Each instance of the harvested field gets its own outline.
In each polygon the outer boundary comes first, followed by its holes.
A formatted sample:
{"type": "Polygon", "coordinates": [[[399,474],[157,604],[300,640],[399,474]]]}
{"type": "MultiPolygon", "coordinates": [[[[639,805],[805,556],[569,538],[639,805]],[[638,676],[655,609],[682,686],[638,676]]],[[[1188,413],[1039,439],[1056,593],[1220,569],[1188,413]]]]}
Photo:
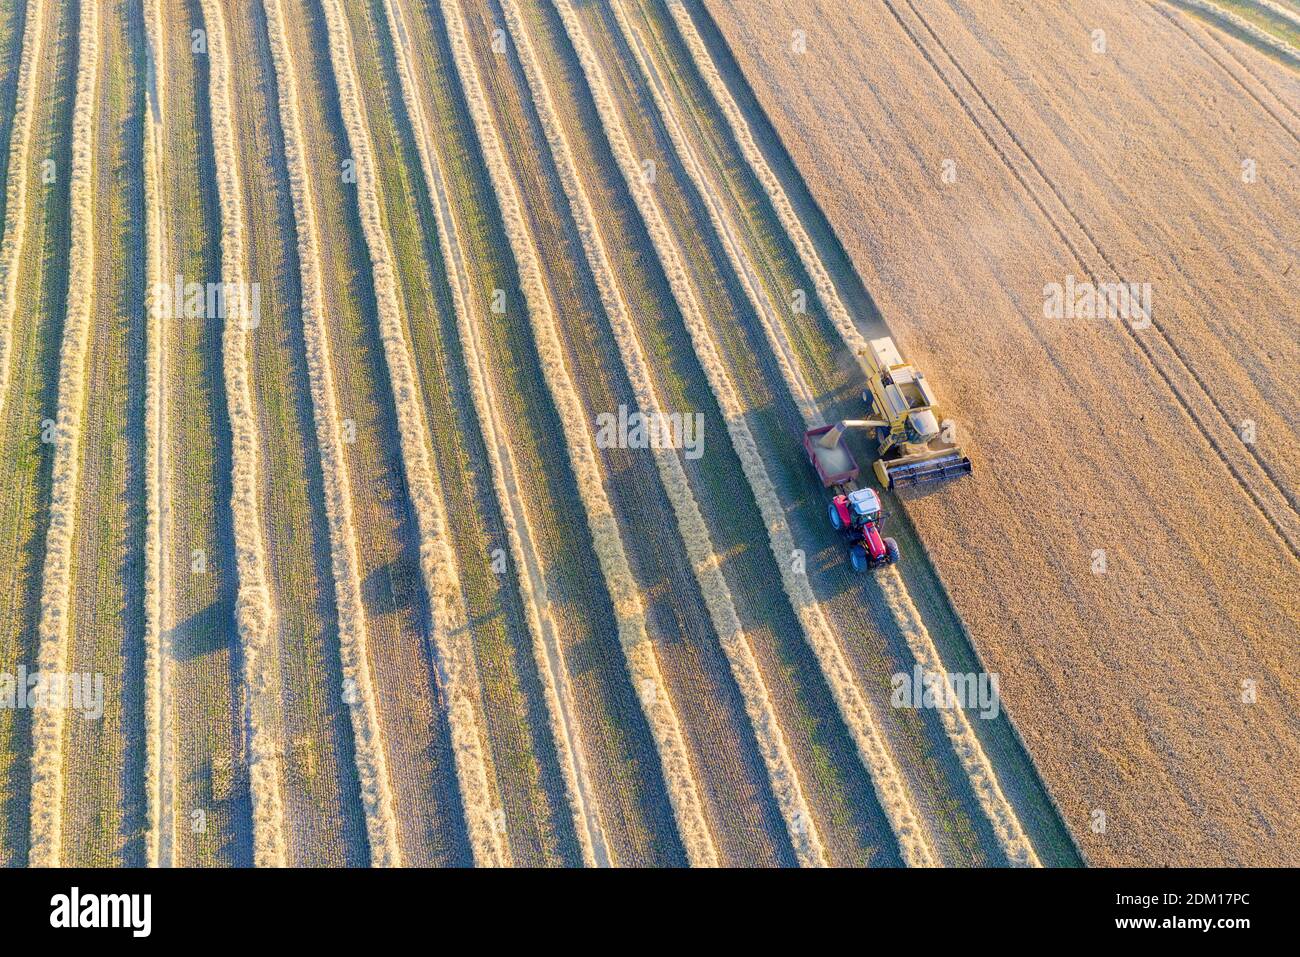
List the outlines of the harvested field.
{"type": "Polygon", "coordinates": [[[1300,9],[1294,0],[1146,0],[1005,7],[968,0],[877,0],[857,5],[683,0],[38,0],[0,9],[0,470],[0,863],[107,867],[1074,867],[1087,864],[1294,864],[1300,817],[1278,768],[1297,764],[1295,584],[1300,551],[1296,306],[1300,9]],[[893,423],[915,451],[933,404],[972,457],[973,476],[878,494],[884,515],[852,516],[835,496],[877,483],[871,466],[893,423]],[[888,334],[940,395],[873,413],[862,391],[910,384],[867,346],[888,334]],[[800,437],[840,421],[861,474],[819,481],[800,437]]]}
{"type": "Polygon", "coordinates": [[[381,737],[367,651],[368,636],[361,599],[356,542],[352,520],[351,486],[344,456],[329,344],[322,313],[319,237],[305,170],[303,134],[297,104],[297,88],[284,34],[283,17],[278,5],[264,6],[274,65],[286,164],[290,184],[302,287],[301,316],[313,411],[329,524],[331,567],[334,580],[343,679],[355,693],[343,699],[350,705],[358,772],[373,863],[377,866],[394,866],[400,861],[386,758],[381,737]]]}
{"type": "MultiPolygon", "coordinates": [[[[684,462],[711,535],[747,639],[755,656],[782,734],[793,742],[794,776],[812,804],[812,831],[830,844],[830,861],[844,863],[868,859],[879,836],[870,831],[881,823],[861,767],[855,773],[851,739],[833,717],[834,703],[801,640],[796,616],[785,598],[769,584],[781,578],[772,553],[762,545],[767,533],[756,512],[734,505],[734,477],[744,472],[729,443],[714,443],[707,454],[684,462]]],[[[674,300],[668,276],[644,262],[656,262],[653,242],[640,218],[640,208],[618,170],[620,166],[601,137],[601,117],[587,89],[584,74],[570,48],[560,18],[544,4],[524,4],[524,13],[539,56],[548,66],[549,78],[584,185],[604,214],[605,247],[617,270],[637,333],[650,359],[650,377],[666,408],[703,410],[705,434],[724,435],[728,429],[674,300]]]]}
{"type": "MultiPolygon", "coordinates": [[[[68,284],[57,375],[58,395],[56,416],[52,421],[53,455],[37,636],[37,667],[40,672],[67,674],[73,638],[72,620],[81,609],[72,591],[76,520],[81,482],[82,431],[86,421],[86,370],[93,311],[98,300],[92,293],[98,274],[94,209],[99,184],[95,179],[97,91],[100,87],[99,56],[102,39],[98,4],[93,0],[78,9],[76,87],[72,116],[69,216],[68,284]]],[[[31,837],[28,861],[35,866],[58,866],[63,856],[64,778],[81,770],[65,757],[66,708],[36,709],[32,721],[30,796],[31,837]]],[[[110,842],[117,834],[98,832],[89,837],[110,842]]],[[[119,582],[94,580],[110,590],[119,582]]],[[[92,483],[105,479],[103,475],[93,474],[92,483]]],[[[91,498],[91,509],[102,503],[91,498]]],[[[111,774],[114,764],[103,768],[111,774]]]]}
{"type": "Polygon", "coordinates": [[[420,578],[416,525],[404,492],[403,465],[392,437],[397,433],[392,395],[377,327],[373,288],[354,186],[341,178],[340,165],[349,154],[320,7],[284,3],[281,8],[287,40],[288,61],[295,73],[300,123],[313,133],[305,157],[305,171],[316,213],[322,222],[335,224],[331,242],[320,246],[322,287],[336,389],[341,399],[341,427],[348,430],[347,465],[354,487],[366,492],[353,497],[354,523],[366,531],[366,546],[358,555],[370,647],[388,649],[373,669],[380,723],[388,727],[390,784],[406,821],[400,843],[404,859],[415,863],[465,864],[471,859],[459,802],[446,714],[438,702],[428,624],[428,603],[420,578]]]}
{"type": "MultiPolygon", "coordinates": [[[[654,449],[656,463],[713,626],[741,694],[797,860],[804,866],[825,865],[824,852],[763,681],[739,620],[731,590],[720,569],[711,538],[677,451],[667,448],[654,449]]],[[[508,23],[581,240],[583,251],[599,290],[601,301],[639,408],[658,419],[666,414],[653,384],[646,355],[632,325],[628,304],[618,283],[606,245],[601,236],[594,211],[542,69],[524,25],[519,8],[504,0],[502,11],[508,23]]]]}
{"type": "MultiPolygon", "coordinates": [[[[477,509],[479,519],[498,541],[506,537],[518,585],[519,606],[513,615],[513,643],[490,657],[480,655],[480,661],[489,664],[495,659],[515,663],[521,675],[503,674],[509,685],[497,680],[494,701],[527,700],[530,720],[537,722],[539,705],[545,709],[549,742],[539,726],[531,730],[539,755],[529,755],[521,766],[533,775],[544,768],[551,800],[559,800],[554,788],[557,777],[561,780],[580,860],[586,865],[609,865],[608,844],[598,816],[570,694],[569,677],[559,646],[531,524],[517,496],[521,486],[510,449],[502,443],[500,417],[487,383],[478,330],[482,309],[471,288],[470,267],[454,216],[440,158],[430,139],[421,94],[413,73],[404,15],[395,3],[384,0],[384,13],[402,110],[412,132],[411,142],[421,172],[446,287],[442,313],[454,317],[454,334],[446,323],[442,327],[447,342],[458,347],[465,370],[460,396],[469,391],[483,456],[487,459],[492,478],[491,493],[501,514],[499,530],[488,509],[477,509]],[[524,642],[524,631],[537,669],[537,683],[531,682],[520,645],[524,642]],[[554,751],[556,765],[554,773],[543,764],[548,743],[554,751]]],[[[492,603],[513,606],[512,596],[499,583],[488,591],[500,590],[492,603]]],[[[499,707],[488,712],[490,727],[500,718],[521,718],[499,707]]],[[[539,845],[514,852],[556,851],[552,838],[539,845]]],[[[463,497],[456,502],[455,514],[468,517],[463,497]]],[[[481,554],[487,554],[487,543],[480,536],[475,543],[481,554]]],[[[507,823],[528,821],[526,815],[507,815],[507,823]]],[[[557,820],[548,823],[562,834],[568,829],[557,820]]],[[[456,532],[470,534],[467,524],[456,523],[456,532]]],[[[419,355],[442,352],[420,349],[419,355]]],[[[535,838],[550,837],[543,830],[535,838]]],[[[500,725],[509,734],[510,724],[500,725]]]]}
{"type": "MultiPolygon", "coordinates": [[[[966,844],[949,844],[940,850],[940,858],[960,859],[957,854],[979,854],[972,844],[976,840],[986,841],[989,848],[998,848],[999,839],[988,828],[986,809],[982,809],[977,795],[969,790],[971,785],[962,781],[963,771],[952,766],[955,762],[942,727],[918,728],[916,722],[884,731],[893,735],[892,746],[886,745],[872,713],[884,705],[883,720],[896,722],[900,716],[896,709],[887,709],[888,687],[878,696],[875,708],[870,708],[861,688],[872,686],[859,684],[849,667],[861,660],[858,656],[871,650],[872,645],[855,637],[853,641],[836,640],[831,633],[829,621],[853,619],[856,615],[849,610],[849,618],[836,619],[819,613],[805,619],[807,638],[837,689],[837,699],[857,737],[863,764],[873,772],[873,779],[898,836],[903,841],[912,860],[919,861],[933,856],[933,833],[928,834],[916,824],[916,789],[920,789],[931,816],[942,815],[952,816],[963,823],[966,836],[949,824],[940,829],[944,842],[958,841],[966,844]],[[905,762],[905,775],[912,779],[905,784],[890,754],[893,748],[923,749],[931,755],[930,759],[905,762]],[[959,809],[950,799],[953,791],[960,795],[964,789],[968,810],[959,809]],[[936,781],[940,774],[958,775],[956,780],[936,781]],[[921,735],[929,733],[932,742],[937,732],[938,742],[925,744],[921,735]],[[843,656],[845,647],[851,652],[847,663],[843,656]],[[937,764],[939,760],[950,762],[946,769],[937,764]],[[974,828],[982,829],[982,836],[975,834],[974,828]]],[[[764,441],[764,436],[795,433],[802,427],[787,418],[782,425],[770,425],[753,433],[766,460],[774,462],[784,457],[788,470],[777,482],[791,475],[792,483],[782,489],[782,496],[791,495],[801,498],[812,515],[824,514],[819,500],[808,496],[802,456],[798,448],[764,441]]],[[[799,393],[792,384],[789,363],[776,347],[769,344],[767,334],[757,341],[752,340],[749,349],[728,349],[726,344],[735,340],[724,333],[718,337],[727,355],[726,368],[734,369],[752,368],[752,356],[766,354],[772,357],[771,375],[785,385],[792,402],[799,393]]],[[[685,221],[677,233],[679,244],[695,244],[692,237],[713,231],[719,245],[734,245],[738,232],[721,221],[718,215],[704,215],[711,197],[700,194],[694,207],[679,213],[685,221]]],[[[715,248],[719,271],[716,279],[701,277],[696,280],[698,288],[705,290],[705,295],[719,295],[710,288],[731,296],[732,306],[706,309],[704,315],[725,315],[729,312],[752,315],[756,312],[732,284],[730,293],[725,293],[728,271],[739,286],[742,270],[736,267],[734,254],[724,255],[715,248]]],[[[588,31],[588,37],[598,43],[609,42],[616,52],[626,31],[615,16],[601,17],[600,28],[588,31]]],[[[908,636],[907,629],[901,628],[898,621],[886,618],[887,630],[881,641],[894,642],[889,654],[909,656],[913,653],[905,641],[908,636]]],[[[661,125],[659,134],[657,150],[673,151],[689,165],[689,153],[661,125]]],[[[641,87],[640,102],[656,105],[643,77],[638,81],[638,66],[632,66],[628,76],[634,86],[627,90],[633,96],[636,83],[641,87]]],[[[825,554],[820,567],[832,577],[844,574],[837,560],[825,554]]],[[[733,376],[746,390],[764,379],[763,372],[733,376]]],[[[799,538],[790,540],[785,532],[787,544],[780,545],[781,538],[773,538],[773,547],[784,556],[795,543],[804,544],[799,538]]],[[[795,528],[796,535],[804,534],[809,526],[819,528],[824,519],[806,517],[803,529],[795,528]]],[[[638,58],[627,44],[622,44],[624,63],[637,64],[638,58]]],[[[773,399],[751,402],[753,408],[771,409],[773,399]]],[[[710,253],[686,258],[697,267],[710,253]]],[[[670,190],[658,190],[660,196],[676,195],[670,190]]],[[[911,712],[901,715],[914,722],[917,716],[911,712]]],[[[820,587],[821,577],[813,576],[814,588],[820,587]]],[[[604,62],[613,62],[613,56],[605,55],[604,62]]],[[[643,146],[641,155],[653,154],[643,146]]],[[[695,179],[682,172],[688,183],[695,179]]],[[[875,666],[870,666],[867,676],[876,671],[875,666]]],[[[895,666],[884,674],[898,672],[895,666]]],[[[889,615],[886,607],[880,611],[889,615]]],[[[653,126],[646,131],[653,134],[653,126]]]]}
{"type": "Polygon", "coordinates": [[[0,133],[9,144],[5,174],[3,239],[0,243],[0,347],[0,411],[2,413],[10,379],[19,263],[26,230],[27,165],[36,103],[38,68],[46,26],[45,7],[38,5],[21,18],[21,32],[17,29],[16,16],[5,23],[6,56],[0,89],[7,91],[13,80],[13,108],[4,112],[0,133]]]}
{"type": "Polygon", "coordinates": [[[222,372],[231,445],[230,505],[233,530],[236,586],[235,619],[244,684],[243,716],[248,729],[249,790],[252,808],[254,862],[259,866],[283,866],[288,862],[284,831],[283,767],[286,749],[281,745],[275,699],[280,693],[280,666],[276,653],[276,600],[269,588],[259,497],[259,447],[246,338],[259,324],[243,295],[248,290],[243,189],[236,145],[232,97],[233,65],[227,50],[229,39],[222,10],[214,0],[202,3],[202,33],[211,57],[207,83],[215,182],[219,208],[221,290],[235,289],[238,305],[224,302],[214,310],[221,321],[222,372]]]}
{"type": "MultiPolygon", "coordinates": [[[[574,357],[567,353],[557,325],[556,304],[575,311],[579,318],[589,318],[582,293],[574,287],[582,275],[571,258],[548,270],[539,254],[538,230],[549,227],[545,237],[559,249],[574,246],[572,234],[564,234],[565,216],[554,204],[546,217],[528,218],[533,206],[520,202],[520,173],[509,160],[526,161],[531,158],[505,152],[500,130],[506,119],[513,125],[533,118],[519,100],[521,84],[511,87],[482,66],[493,62],[497,50],[479,51],[473,38],[484,35],[483,24],[468,29],[457,0],[441,4],[449,44],[519,274],[530,330],[549,397],[560,420],[562,436],[600,568],[612,605],[629,677],[641,703],[662,768],[665,787],[688,859],[695,866],[717,862],[717,852],[707,828],[676,712],[669,697],[654,649],[650,646],[645,607],[586,424],[592,419],[569,369],[574,357]],[[484,71],[490,83],[486,92],[479,74],[484,71]]],[[[534,202],[557,203],[559,187],[551,168],[532,166],[525,184],[535,192],[534,202]]],[[[599,385],[608,388],[600,369],[596,374],[599,385]]],[[[588,325],[585,339],[589,341],[593,331],[588,325]]],[[[614,408],[608,401],[599,407],[614,408]]]]}

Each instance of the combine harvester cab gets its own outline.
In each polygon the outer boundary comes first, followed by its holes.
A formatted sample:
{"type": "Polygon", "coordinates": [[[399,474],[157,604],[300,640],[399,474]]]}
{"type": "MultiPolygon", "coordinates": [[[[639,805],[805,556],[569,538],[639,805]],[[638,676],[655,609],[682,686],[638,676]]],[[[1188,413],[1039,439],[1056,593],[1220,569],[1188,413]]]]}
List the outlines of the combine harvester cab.
{"type": "Polygon", "coordinates": [[[855,571],[862,572],[896,563],[900,555],[895,539],[882,537],[883,511],[879,495],[872,488],[856,488],[859,467],[843,439],[844,423],[807,430],[803,439],[804,448],[823,485],[834,493],[828,508],[828,517],[833,528],[849,541],[848,558],[855,571]]]}
{"type": "Polygon", "coordinates": [[[870,340],[863,357],[871,361],[874,371],[861,397],[873,412],[873,419],[854,424],[874,427],[878,448],[874,471],[882,487],[895,489],[970,474],[973,464],[937,414],[937,400],[923,374],[904,360],[890,337],[870,340]]]}

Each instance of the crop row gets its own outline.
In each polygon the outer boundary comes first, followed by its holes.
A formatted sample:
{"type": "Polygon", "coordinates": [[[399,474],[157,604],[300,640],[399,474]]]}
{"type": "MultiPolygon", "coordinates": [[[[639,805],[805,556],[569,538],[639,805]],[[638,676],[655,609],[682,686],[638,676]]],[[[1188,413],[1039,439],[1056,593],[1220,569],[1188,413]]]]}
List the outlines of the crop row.
{"type": "MultiPolygon", "coordinates": [[[[730,589],[720,569],[711,538],[677,452],[667,447],[654,449],[654,456],[677,519],[677,526],[734,677],[740,689],[768,771],[769,779],[800,861],[804,865],[825,864],[824,853],[766,688],[740,623],[730,589]]],[[[578,228],[585,255],[594,276],[640,410],[658,417],[663,411],[645,357],[599,229],[595,213],[585,189],[519,11],[513,0],[503,0],[502,6],[578,228]]]]}
{"type": "MultiPolygon", "coordinates": [[[[254,853],[257,866],[284,866],[288,860],[283,830],[282,763],[271,709],[280,696],[273,641],[274,612],[267,582],[265,551],[258,511],[257,436],[246,349],[249,318],[228,304],[222,336],[222,356],[232,447],[231,501],[238,585],[235,613],[248,700],[250,790],[253,810],[254,853]]],[[[221,216],[222,281],[226,289],[246,289],[241,189],[230,94],[230,70],[223,16],[215,0],[201,0],[210,60],[209,85],[212,133],[221,216]]]]}
{"type": "Polygon", "coordinates": [[[459,342],[465,362],[470,391],[516,573],[517,586],[525,611],[535,661],[543,686],[552,737],[564,778],[566,794],[586,865],[609,864],[608,850],[596,810],[572,704],[568,675],[542,579],[539,560],[531,544],[532,534],[519,495],[521,487],[508,446],[501,441],[499,419],[486,378],[477,327],[477,303],[470,291],[467,269],[438,160],[429,138],[422,103],[410,71],[405,43],[406,29],[399,10],[391,0],[383,0],[390,35],[395,38],[395,58],[406,113],[414,131],[422,172],[429,188],[440,251],[447,268],[459,342]]]}
{"type": "Polygon", "coordinates": [[[10,380],[13,345],[13,327],[17,293],[19,264],[22,254],[27,214],[27,168],[44,26],[45,12],[42,0],[35,0],[26,10],[19,74],[15,98],[15,109],[8,148],[5,210],[3,236],[0,240],[0,413],[3,413],[10,380]]]}
{"type": "Polygon", "coordinates": [[[376,867],[401,864],[387,766],[367,651],[367,636],[352,514],[352,491],[340,431],[329,341],[325,323],[316,214],[309,186],[296,81],[279,0],[263,0],[271,53],[275,70],[285,154],[294,212],[302,290],[302,318],[314,422],[324,484],[341,655],[355,745],[355,754],[372,861],[376,867]]]}

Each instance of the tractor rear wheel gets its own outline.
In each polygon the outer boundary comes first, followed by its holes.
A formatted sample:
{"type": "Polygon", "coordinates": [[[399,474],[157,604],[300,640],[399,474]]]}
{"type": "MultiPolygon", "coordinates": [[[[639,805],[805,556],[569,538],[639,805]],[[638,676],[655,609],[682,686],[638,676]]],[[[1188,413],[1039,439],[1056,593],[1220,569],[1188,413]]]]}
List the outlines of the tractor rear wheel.
{"type": "Polygon", "coordinates": [[[835,530],[839,531],[843,530],[843,522],[840,516],[837,508],[834,502],[831,502],[828,507],[828,513],[831,525],[835,530]]]}

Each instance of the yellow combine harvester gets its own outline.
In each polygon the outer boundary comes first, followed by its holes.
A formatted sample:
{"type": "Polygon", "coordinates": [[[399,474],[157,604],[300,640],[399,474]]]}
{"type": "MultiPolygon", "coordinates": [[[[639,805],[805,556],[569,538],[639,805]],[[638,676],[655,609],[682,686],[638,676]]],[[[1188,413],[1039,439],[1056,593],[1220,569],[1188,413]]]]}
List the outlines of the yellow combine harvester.
{"type": "Polygon", "coordinates": [[[903,359],[891,337],[871,339],[862,355],[873,366],[867,386],[862,395],[875,417],[870,419],[842,421],[810,438],[822,449],[830,452],[841,447],[845,429],[857,427],[874,429],[878,448],[874,469],[882,488],[897,488],[969,474],[973,465],[956,440],[953,427],[941,421],[936,409],[937,399],[922,374],[903,359]]]}

